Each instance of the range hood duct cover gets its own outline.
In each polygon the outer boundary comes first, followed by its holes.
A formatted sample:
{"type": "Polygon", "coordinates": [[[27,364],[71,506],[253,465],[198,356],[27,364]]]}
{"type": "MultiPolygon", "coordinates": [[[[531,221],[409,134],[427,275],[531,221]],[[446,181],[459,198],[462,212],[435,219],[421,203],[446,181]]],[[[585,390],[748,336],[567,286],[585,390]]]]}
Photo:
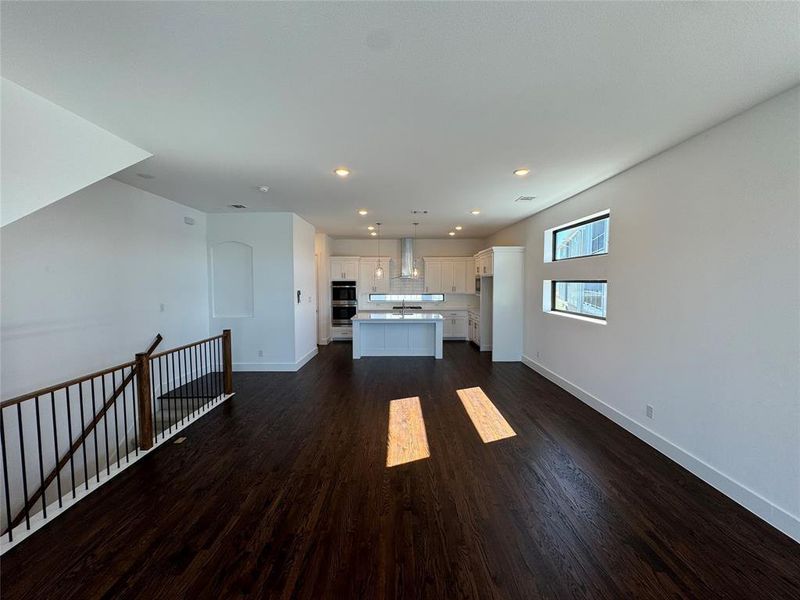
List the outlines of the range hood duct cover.
{"type": "Polygon", "coordinates": [[[401,255],[400,266],[401,268],[399,278],[408,279],[412,278],[412,273],[414,266],[414,238],[401,238],[401,255]]]}

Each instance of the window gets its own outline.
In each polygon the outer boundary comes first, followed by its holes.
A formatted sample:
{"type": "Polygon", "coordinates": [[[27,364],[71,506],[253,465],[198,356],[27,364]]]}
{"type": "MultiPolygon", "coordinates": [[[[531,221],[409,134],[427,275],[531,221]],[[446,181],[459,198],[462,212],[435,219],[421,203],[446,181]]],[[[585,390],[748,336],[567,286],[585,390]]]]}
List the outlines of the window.
{"type": "Polygon", "coordinates": [[[396,303],[404,301],[407,302],[443,302],[445,299],[444,294],[439,293],[427,294],[369,294],[369,302],[392,302],[396,303]]]}
{"type": "Polygon", "coordinates": [[[607,281],[551,281],[551,311],[568,313],[606,320],[607,281]]]}
{"type": "Polygon", "coordinates": [[[552,260],[556,261],[608,253],[608,233],[609,217],[607,213],[582,222],[559,229],[553,230],[552,239],[552,260]]]}

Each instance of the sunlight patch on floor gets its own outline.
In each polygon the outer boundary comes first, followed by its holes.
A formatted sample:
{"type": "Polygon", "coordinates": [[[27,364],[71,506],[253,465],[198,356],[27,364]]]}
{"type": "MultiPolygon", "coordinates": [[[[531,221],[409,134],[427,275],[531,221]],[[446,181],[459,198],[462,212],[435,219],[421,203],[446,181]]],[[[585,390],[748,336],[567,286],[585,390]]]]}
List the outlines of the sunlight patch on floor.
{"type": "Polygon", "coordinates": [[[386,466],[391,467],[423,459],[430,456],[425,426],[419,397],[411,397],[407,398],[392,400],[389,406],[389,419],[387,443],[387,455],[386,466]]]}
{"type": "Polygon", "coordinates": [[[515,436],[515,432],[492,402],[479,386],[471,388],[457,390],[458,395],[475,428],[484,443],[488,443],[515,436]]]}

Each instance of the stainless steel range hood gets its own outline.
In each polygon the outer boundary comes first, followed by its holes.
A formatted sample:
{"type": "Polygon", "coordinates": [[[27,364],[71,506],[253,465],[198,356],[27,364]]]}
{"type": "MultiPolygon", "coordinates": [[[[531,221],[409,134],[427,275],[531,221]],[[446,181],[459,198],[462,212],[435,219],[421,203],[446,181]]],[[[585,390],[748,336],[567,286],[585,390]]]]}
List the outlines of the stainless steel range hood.
{"type": "Polygon", "coordinates": [[[400,259],[400,275],[396,278],[405,279],[409,279],[414,278],[412,274],[414,266],[414,238],[401,238],[400,259]]]}

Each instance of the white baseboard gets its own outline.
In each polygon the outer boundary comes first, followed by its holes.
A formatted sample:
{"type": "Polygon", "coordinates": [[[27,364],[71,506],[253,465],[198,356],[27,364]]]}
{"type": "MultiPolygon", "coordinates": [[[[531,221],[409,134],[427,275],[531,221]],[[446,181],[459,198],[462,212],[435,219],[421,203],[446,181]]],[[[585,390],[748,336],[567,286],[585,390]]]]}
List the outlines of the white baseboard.
{"type": "Polygon", "coordinates": [[[318,354],[318,348],[315,346],[312,350],[296,362],[276,363],[234,363],[233,368],[234,371],[267,372],[296,372],[314,357],[318,354]]]}
{"type": "Polygon", "coordinates": [[[800,517],[791,514],[687,451],[654,432],[571,382],[565,379],[523,354],[522,363],[529,367],[582,401],[657,450],[682,466],[698,477],[796,541],[800,542],[800,517]]]}

